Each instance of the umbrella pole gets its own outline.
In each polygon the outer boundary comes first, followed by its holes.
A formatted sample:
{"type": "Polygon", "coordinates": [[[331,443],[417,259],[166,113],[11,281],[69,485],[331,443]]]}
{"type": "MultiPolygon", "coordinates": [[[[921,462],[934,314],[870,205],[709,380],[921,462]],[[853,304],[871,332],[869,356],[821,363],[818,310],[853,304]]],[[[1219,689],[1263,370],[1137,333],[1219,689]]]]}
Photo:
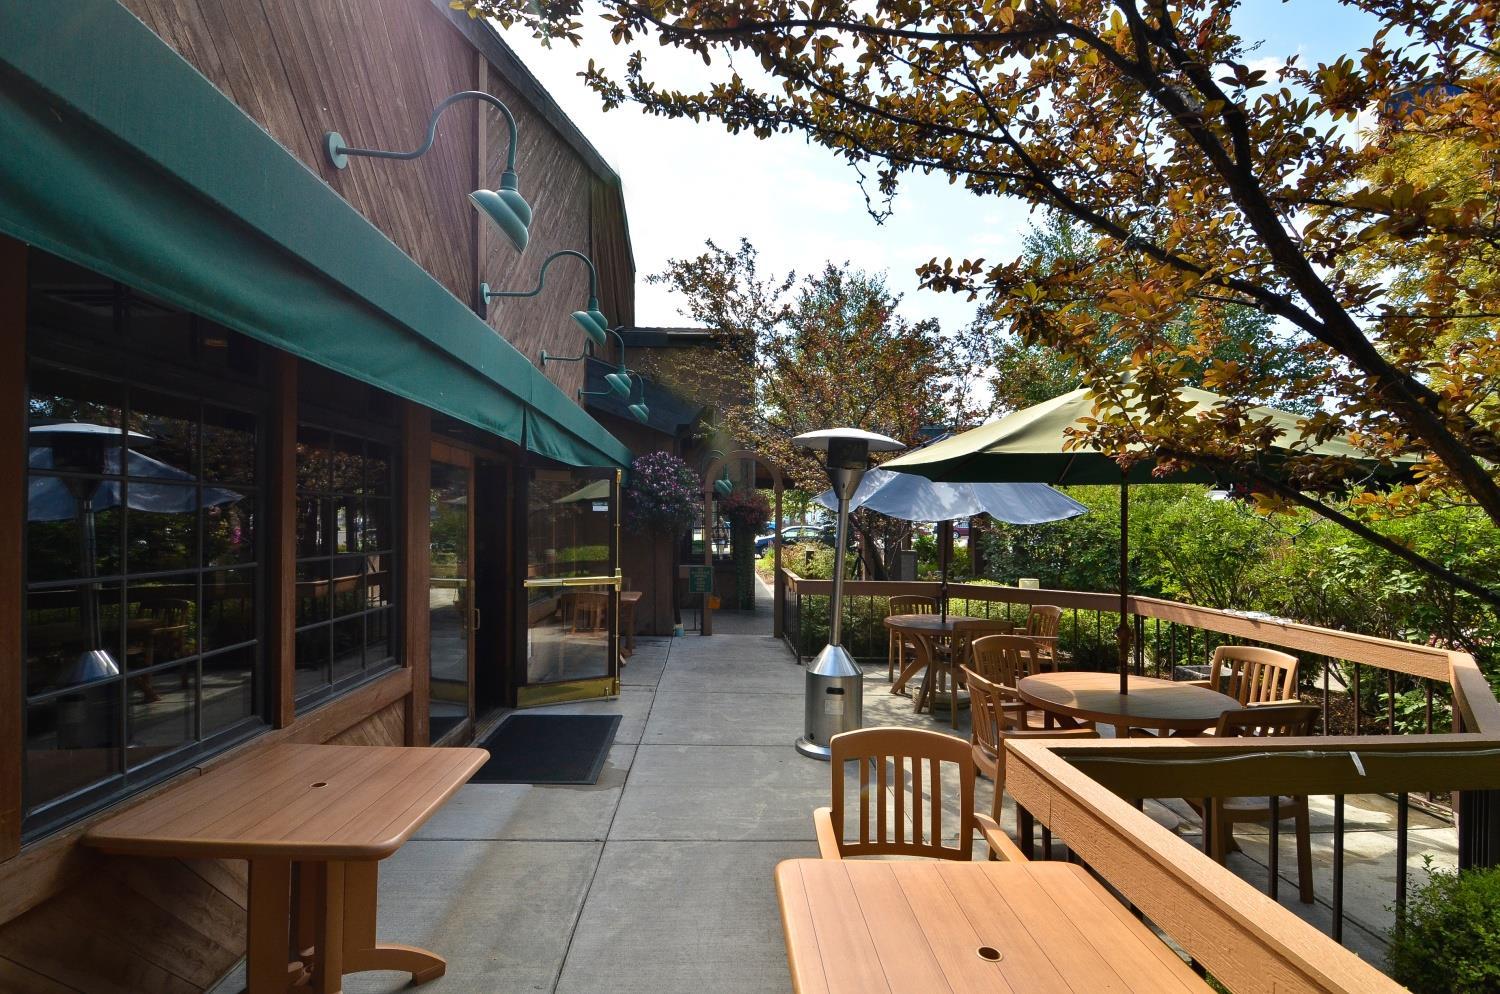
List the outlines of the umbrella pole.
{"type": "Polygon", "coordinates": [[[1119,511],[1120,531],[1119,556],[1119,624],[1117,630],[1119,653],[1119,685],[1121,695],[1129,694],[1128,685],[1131,633],[1127,615],[1127,601],[1129,585],[1129,538],[1128,534],[1129,520],[1129,499],[1128,476],[1122,474],[1119,511]]]}
{"type": "Polygon", "coordinates": [[[948,578],[953,538],[953,525],[951,521],[940,522],[939,529],[940,586],[940,601],[941,623],[946,624],[948,609],[948,578]]]}

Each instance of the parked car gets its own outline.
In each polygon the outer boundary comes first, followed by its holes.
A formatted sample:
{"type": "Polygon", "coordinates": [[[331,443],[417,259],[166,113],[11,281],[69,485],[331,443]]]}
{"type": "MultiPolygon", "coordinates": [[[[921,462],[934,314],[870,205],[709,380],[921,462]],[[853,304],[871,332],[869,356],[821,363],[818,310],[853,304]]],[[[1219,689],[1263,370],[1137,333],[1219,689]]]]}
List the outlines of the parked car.
{"type": "MultiPolygon", "coordinates": [[[[835,528],[831,525],[798,525],[785,526],[781,532],[784,545],[802,542],[821,542],[832,546],[835,541],[835,528]]],[[[764,554],[770,547],[775,535],[769,534],[756,538],[756,555],[764,554]]]]}

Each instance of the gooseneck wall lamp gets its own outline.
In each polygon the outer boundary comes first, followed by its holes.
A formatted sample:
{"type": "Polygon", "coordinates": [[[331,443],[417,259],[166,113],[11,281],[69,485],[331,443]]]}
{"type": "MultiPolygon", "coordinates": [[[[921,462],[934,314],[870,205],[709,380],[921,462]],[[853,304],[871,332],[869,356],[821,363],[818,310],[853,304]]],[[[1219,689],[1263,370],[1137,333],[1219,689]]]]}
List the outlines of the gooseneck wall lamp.
{"type": "MultiPolygon", "coordinates": [[[[649,409],[645,403],[644,390],[644,378],[626,366],[626,348],[623,338],[616,329],[606,327],[598,344],[603,345],[612,334],[619,342],[619,362],[616,370],[605,375],[604,379],[607,389],[600,391],[578,390],[578,397],[615,395],[623,400],[632,400],[635,382],[641,383],[641,401],[629,403],[628,410],[638,422],[647,423],[649,416],[649,409]]],[[[584,351],[577,356],[560,356],[551,354],[544,350],[540,353],[540,362],[543,367],[549,362],[579,362],[592,356],[592,336],[591,344],[586,346],[584,351]]]]}
{"type": "Polygon", "coordinates": [[[505,119],[509,133],[506,165],[498,191],[482,189],[470,193],[469,198],[474,207],[499,227],[519,253],[527,247],[532,210],[519,192],[515,165],[517,146],[517,127],[513,114],[505,104],[496,97],[481,91],[461,91],[448,97],[438,104],[430,117],[425,141],[418,149],[408,152],[350,147],[338,132],[330,131],[325,136],[325,148],[330,164],[339,169],[347,168],[349,156],[410,160],[426,154],[435,142],[438,121],[443,112],[454,103],[468,99],[483,101],[499,109],[505,119]]]}
{"type": "MultiPolygon", "coordinates": [[[[714,489],[717,495],[724,497],[733,492],[734,485],[729,473],[727,462],[723,465],[720,478],[714,482],[714,489]]],[[[716,449],[712,449],[705,455],[710,458],[717,456],[722,459],[727,459],[723,451],[716,449]]]]}
{"type": "Polygon", "coordinates": [[[546,271],[553,261],[564,256],[580,259],[585,263],[589,272],[589,294],[586,309],[572,312],[572,318],[594,344],[601,347],[605,345],[611,331],[606,316],[600,311],[597,296],[597,270],[592,260],[586,255],[575,250],[565,249],[553,253],[544,260],[540,268],[536,287],[529,291],[502,291],[492,290],[487,282],[481,284],[481,298],[487,306],[489,300],[495,298],[524,298],[537,296],[544,288],[546,271]]]}

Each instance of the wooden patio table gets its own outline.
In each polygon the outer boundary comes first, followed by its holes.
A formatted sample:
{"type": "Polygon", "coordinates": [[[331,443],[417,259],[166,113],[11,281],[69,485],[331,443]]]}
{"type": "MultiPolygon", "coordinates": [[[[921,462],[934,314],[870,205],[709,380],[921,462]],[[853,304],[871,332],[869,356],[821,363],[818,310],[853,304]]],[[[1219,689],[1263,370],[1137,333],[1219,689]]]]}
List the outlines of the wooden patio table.
{"type": "Polygon", "coordinates": [[[1127,994],[1206,994],[1210,990],[1181,960],[1080,866],[1058,862],[857,861],[799,859],[779,863],[775,875],[793,987],[797,994],[941,994],[958,991],[1003,994],[1076,994],[1083,991],[1112,991],[1127,994]]]}
{"type": "Polygon", "coordinates": [[[640,591],[621,591],[620,598],[621,626],[620,630],[621,646],[621,655],[628,659],[633,653],[636,622],[636,608],[644,593],[640,591]]]}
{"type": "MultiPolygon", "coordinates": [[[[907,632],[934,636],[940,641],[945,641],[950,638],[954,630],[954,624],[961,621],[982,620],[966,616],[950,614],[945,619],[939,613],[931,614],[908,614],[887,616],[884,620],[884,625],[897,632],[907,632]]],[[[917,659],[905,666],[897,675],[891,686],[891,693],[900,693],[921,664],[917,659]]]]}
{"type": "Polygon", "coordinates": [[[1205,687],[1163,679],[1135,676],[1129,678],[1129,694],[1119,693],[1119,673],[1074,672],[1035,674],[1019,681],[1015,690],[1023,701],[1053,715],[1114,726],[1119,736],[1124,737],[1132,727],[1178,734],[1200,732],[1215,725],[1222,712],[1242,707],[1236,699],[1205,687]]]}
{"type": "Polygon", "coordinates": [[[244,859],[249,862],[249,888],[247,977],[249,994],[280,994],[297,985],[316,994],[340,992],[343,974],[368,970],[408,971],[416,984],[441,976],[447,967],[442,957],[414,947],[376,943],[377,862],[393,854],[489,757],[483,749],[276,744],[211,770],[91,828],[82,841],[106,852],[150,857],[244,859]]]}

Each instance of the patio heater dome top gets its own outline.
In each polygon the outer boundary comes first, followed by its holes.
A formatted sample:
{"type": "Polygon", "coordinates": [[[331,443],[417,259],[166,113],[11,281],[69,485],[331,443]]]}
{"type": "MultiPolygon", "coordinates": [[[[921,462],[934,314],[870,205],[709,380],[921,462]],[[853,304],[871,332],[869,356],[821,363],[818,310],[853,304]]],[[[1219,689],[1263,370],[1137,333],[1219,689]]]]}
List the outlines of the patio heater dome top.
{"type": "Polygon", "coordinates": [[[862,441],[867,444],[869,452],[897,451],[905,447],[902,443],[885,435],[854,428],[832,428],[803,433],[792,440],[797,446],[818,451],[826,451],[833,441],[862,441]]]}

